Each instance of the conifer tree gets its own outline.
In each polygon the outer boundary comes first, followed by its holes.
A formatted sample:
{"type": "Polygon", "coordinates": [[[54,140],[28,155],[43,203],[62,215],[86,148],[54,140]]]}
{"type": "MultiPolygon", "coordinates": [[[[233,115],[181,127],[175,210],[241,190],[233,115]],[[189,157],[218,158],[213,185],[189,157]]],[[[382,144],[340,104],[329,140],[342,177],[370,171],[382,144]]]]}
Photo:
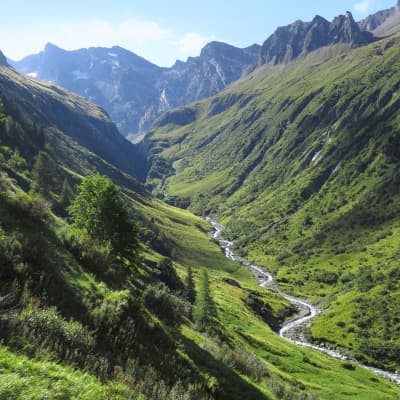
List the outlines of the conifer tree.
{"type": "Polygon", "coordinates": [[[48,153],[44,151],[40,151],[36,157],[32,172],[33,185],[32,187],[33,191],[39,193],[45,197],[49,197],[50,193],[54,188],[56,181],[57,171],[57,167],[56,163],[52,157],[48,153]]]}
{"type": "Polygon", "coordinates": [[[60,195],[59,204],[65,209],[69,206],[74,196],[74,193],[71,187],[67,178],[65,178],[63,182],[63,183],[60,195]]]}
{"type": "Polygon", "coordinates": [[[185,282],[184,298],[192,304],[195,304],[196,294],[194,282],[192,269],[189,265],[188,271],[185,282]]]}
{"type": "Polygon", "coordinates": [[[206,331],[212,328],[213,322],[215,315],[215,307],[211,296],[209,284],[208,272],[203,268],[200,273],[199,290],[197,295],[193,312],[193,318],[196,324],[197,328],[201,331],[206,331]]]}

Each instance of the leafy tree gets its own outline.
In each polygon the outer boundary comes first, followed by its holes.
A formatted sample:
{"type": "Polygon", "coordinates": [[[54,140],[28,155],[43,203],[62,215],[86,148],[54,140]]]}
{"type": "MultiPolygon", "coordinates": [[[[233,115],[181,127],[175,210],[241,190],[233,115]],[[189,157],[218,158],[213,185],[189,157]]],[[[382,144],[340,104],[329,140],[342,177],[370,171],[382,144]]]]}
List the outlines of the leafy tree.
{"type": "Polygon", "coordinates": [[[22,171],[27,165],[26,161],[21,155],[18,150],[17,148],[12,154],[7,163],[8,167],[16,171],[22,171]]]}
{"type": "Polygon", "coordinates": [[[188,271],[185,282],[185,286],[184,295],[185,299],[191,303],[192,304],[194,304],[196,299],[196,294],[193,276],[192,268],[189,265],[188,271]]]}
{"type": "Polygon", "coordinates": [[[64,209],[68,207],[72,200],[74,196],[74,193],[71,187],[67,178],[65,178],[63,182],[63,183],[60,195],[59,203],[64,209]]]}
{"type": "Polygon", "coordinates": [[[32,171],[33,185],[32,189],[46,197],[49,196],[51,191],[54,187],[56,182],[57,170],[57,165],[53,158],[45,151],[40,151],[36,157],[34,165],[32,171]]]}
{"type": "Polygon", "coordinates": [[[109,178],[96,174],[96,175],[85,177],[78,187],[79,193],[68,208],[69,214],[76,226],[85,230],[94,239],[100,243],[110,248],[111,253],[117,257],[122,257],[131,261],[135,259],[139,248],[138,235],[138,228],[130,216],[128,206],[121,193],[120,188],[115,185],[109,178]]]}

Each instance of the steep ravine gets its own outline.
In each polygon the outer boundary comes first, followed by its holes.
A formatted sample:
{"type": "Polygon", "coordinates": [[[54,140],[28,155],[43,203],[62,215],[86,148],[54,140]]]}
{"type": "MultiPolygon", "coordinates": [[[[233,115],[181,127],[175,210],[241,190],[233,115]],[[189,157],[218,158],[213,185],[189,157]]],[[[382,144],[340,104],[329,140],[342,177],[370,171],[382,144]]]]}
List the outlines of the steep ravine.
{"type": "Polygon", "coordinates": [[[319,314],[323,312],[323,310],[304,300],[290,295],[281,291],[277,285],[273,276],[263,268],[255,265],[246,259],[235,254],[233,250],[234,242],[224,239],[223,234],[224,227],[215,220],[207,216],[207,221],[213,226],[214,230],[211,234],[214,240],[216,240],[224,251],[227,258],[240,262],[250,270],[251,270],[260,286],[264,287],[277,292],[295,306],[298,311],[292,318],[284,323],[278,332],[280,336],[289,340],[298,345],[320,351],[332,357],[350,361],[354,364],[367,369],[375,373],[380,376],[390,380],[400,386],[400,374],[387,371],[365,365],[354,359],[350,358],[338,350],[312,344],[305,339],[303,332],[306,325],[319,314]]]}

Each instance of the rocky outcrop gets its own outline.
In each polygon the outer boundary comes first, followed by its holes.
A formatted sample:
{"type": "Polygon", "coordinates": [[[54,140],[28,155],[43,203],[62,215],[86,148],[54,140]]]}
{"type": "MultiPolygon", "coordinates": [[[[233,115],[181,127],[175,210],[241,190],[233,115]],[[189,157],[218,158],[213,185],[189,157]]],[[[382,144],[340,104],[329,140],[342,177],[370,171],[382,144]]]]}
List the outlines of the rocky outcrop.
{"type": "Polygon", "coordinates": [[[373,37],[371,33],[362,31],[353,18],[352,13],[348,12],[344,15],[340,15],[330,22],[318,15],[310,22],[297,21],[290,25],[278,28],[264,43],[261,50],[260,64],[272,64],[287,63],[301,55],[322,47],[340,43],[344,43],[354,47],[365,45],[373,41],[373,37]]]}
{"type": "Polygon", "coordinates": [[[383,24],[390,18],[394,15],[400,6],[400,0],[397,2],[397,6],[393,7],[389,9],[383,10],[368,16],[368,17],[364,19],[359,22],[359,25],[362,30],[369,31],[371,32],[375,30],[383,24]]]}
{"type": "Polygon", "coordinates": [[[0,50],[0,65],[5,66],[7,66],[8,65],[7,60],[3,53],[0,50]]]}

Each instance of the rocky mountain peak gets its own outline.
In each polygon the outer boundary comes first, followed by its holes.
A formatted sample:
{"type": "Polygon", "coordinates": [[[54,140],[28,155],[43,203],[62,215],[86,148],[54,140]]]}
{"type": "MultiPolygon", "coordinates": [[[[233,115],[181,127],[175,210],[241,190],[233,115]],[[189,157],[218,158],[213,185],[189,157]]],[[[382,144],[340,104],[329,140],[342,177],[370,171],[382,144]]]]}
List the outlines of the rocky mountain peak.
{"type": "Polygon", "coordinates": [[[8,66],[7,60],[4,54],[0,51],[0,65],[4,66],[8,66]]]}
{"type": "Polygon", "coordinates": [[[170,68],[162,68],[123,48],[116,46],[110,48],[98,47],[68,51],[59,48],[51,43],[47,44],[41,53],[29,56],[12,64],[18,71],[45,80],[52,81],[95,102],[109,113],[120,130],[125,136],[136,135],[147,130],[158,116],[167,110],[215,95],[229,85],[254,69],[258,64],[260,45],[253,45],[243,49],[220,42],[215,41],[204,46],[199,57],[189,57],[186,62],[178,61],[170,68]]]}
{"type": "Polygon", "coordinates": [[[264,43],[261,50],[260,64],[273,64],[286,63],[298,57],[299,55],[304,54],[322,47],[332,45],[338,43],[345,43],[354,47],[364,45],[372,41],[374,37],[369,33],[361,30],[350,12],[346,12],[346,14],[337,16],[331,23],[322,17],[318,15],[310,22],[297,21],[290,25],[278,28],[264,43]]]}
{"type": "Polygon", "coordinates": [[[391,8],[379,11],[375,13],[370,15],[358,23],[361,29],[372,32],[377,36],[384,36],[391,33],[391,29],[399,25],[400,17],[400,0],[391,8]]]}
{"type": "Polygon", "coordinates": [[[372,36],[368,33],[361,30],[359,26],[355,21],[351,13],[352,12],[347,11],[345,15],[340,15],[335,18],[331,24],[330,29],[330,37],[332,41],[332,44],[337,43],[347,43],[353,46],[358,46],[367,44],[372,41],[372,36]]]}

